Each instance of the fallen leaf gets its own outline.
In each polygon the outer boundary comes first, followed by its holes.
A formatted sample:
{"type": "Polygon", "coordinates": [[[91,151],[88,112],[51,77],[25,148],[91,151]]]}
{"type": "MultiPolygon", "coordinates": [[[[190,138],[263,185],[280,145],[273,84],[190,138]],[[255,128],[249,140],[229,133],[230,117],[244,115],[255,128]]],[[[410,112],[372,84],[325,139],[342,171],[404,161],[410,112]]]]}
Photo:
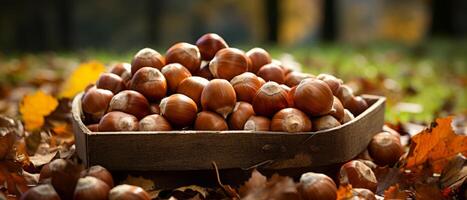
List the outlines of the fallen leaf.
{"type": "Polygon", "coordinates": [[[28,185],[33,186],[38,185],[39,181],[40,174],[38,173],[35,174],[27,172],[28,171],[23,170],[22,174],[28,185]]]}
{"type": "Polygon", "coordinates": [[[196,192],[197,194],[194,196],[199,195],[200,195],[204,198],[206,198],[208,194],[207,190],[206,189],[206,188],[195,185],[192,185],[188,186],[180,187],[174,190],[175,191],[177,191],[184,192],[184,193],[191,190],[192,191],[196,192]]]}
{"type": "Polygon", "coordinates": [[[30,163],[29,156],[27,150],[26,143],[24,138],[23,138],[17,142],[16,147],[16,151],[15,160],[19,162],[24,166],[26,166],[30,165],[31,161],[30,163]]]}
{"type": "Polygon", "coordinates": [[[337,200],[344,200],[351,199],[353,196],[352,189],[352,185],[350,184],[343,184],[345,185],[340,185],[337,191],[337,200]]]}
{"type": "Polygon", "coordinates": [[[48,95],[41,91],[38,91],[33,94],[28,95],[24,96],[19,109],[23,120],[25,124],[26,130],[31,131],[40,128],[44,123],[44,117],[51,113],[58,105],[58,101],[52,96],[48,95]]]}
{"type": "Polygon", "coordinates": [[[27,187],[27,182],[24,178],[24,177],[20,175],[22,171],[21,167],[22,166],[17,163],[12,161],[0,161],[0,190],[4,189],[7,191],[7,195],[13,195],[18,196],[20,195],[29,189],[28,185],[27,187]]]}
{"type": "Polygon", "coordinates": [[[467,178],[467,168],[466,161],[467,161],[466,157],[460,154],[459,154],[449,161],[449,162],[446,166],[441,174],[440,179],[440,184],[441,188],[448,188],[448,187],[452,190],[454,190],[458,188],[464,183],[467,178]]]}
{"type": "Polygon", "coordinates": [[[396,168],[382,167],[378,167],[374,169],[373,170],[378,181],[378,186],[376,192],[376,194],[383,194],[385,190],[386,190],[391,186],[399,182],[401,174],[400,169],[396,168]]]}
{"type": "Polygon", "coordinates": [[[433,167],[433,172],[440,173],[448,162],[448,158],[460,153],[467,156],[467,136],[458,135],[453,132],[451,125],[452,117],[451,117],[437,119],[430,129],[426,129],[413,137],[409,153],[406,159],[406,163],[405,167],[408,169],[412,169],[427,162],[433,167]]]}
{"type": "Polygon", "coordinates": [[[428,200],[435,199],[440,200],[445,199],[442,194],[442,193],[437,184],[432,183],[430,184],[415,184],[415,199],[420,200],[428,200]]]}
{"type": "Polygon", "coordinates": [[[76,154],[74,154],[76,150],[76,146],[74,144],[69,147],[67,147],[63,145],[58,148],[59,156],[60,158],[64,159],[68,159],[75,155],[76,154]]]}
{"type": "Polygon", "coordinates": [[[89,84],[93,83],[97,80],[101,73],[105,71],[105,66],[101,63],[97,61],[90,61],[85,63],[80,64],[71,74],[66,80],[63,86],[59,95],[60,98],[70,98],[74,97],[77,93],[83,91],[89,84]]]}
{"type": "Polygon", "coordinates": [[[55,141],[53,142],[57,142],[56,145],[60,145],[64,143],[69,144],[73,144],[74,142],[74,135],[72,127],[70,123],[66,122],[57,122],[54,121],[50,122],[52,126],[52,131],[51,129],[52,135],[51,139],[55,141]]]}
{"type": "Polygon", "coordinates": [[[297,200],[301,198],[297,188],[297,184],[293,180],[292,178],[288,177],[281,176],[274,174],[268,181],[264,182],[261,174],[256,174],[254,179],[247,181],[248,186],[241,186],[243,187],[247,187],[242,190],[246,192],[242,198],[242,199],[247,200],[266,200],[270,199],[281,200],[292,200],[297,199],[297,200]],[[264,183],[263,186],[259,184],[264,183]],[[257,187],[255,188],[249,188],[251,187],[257,187]]]}
{"type": "Polygon", "coordinates": [[[264,187],[265,187],[267,180],[268,179],[255,169],[252,172],[250,179],[243,185],[239,188],[239,192],[240,196],[245,196],[253,190],[258,190],[263,188],[264,187]]]}
{"type": "Polygon", "coordinates": [[[37,153],[34,155],[29,157],[30,162],[36,167],[39,167],[48,163],[52,161],[52,160],[56,155],[58,151],[54,150],[56,151],[49,152],[44,154],[37,153]]]}
{"type": "Polygon", "coordinates": [[[409,194],[407,191],[401,191],[398,184],[395,185],[390,187],[384,193],[384,199],[390,200],[397,199],[408,199],[410,195],[409,194]]]}

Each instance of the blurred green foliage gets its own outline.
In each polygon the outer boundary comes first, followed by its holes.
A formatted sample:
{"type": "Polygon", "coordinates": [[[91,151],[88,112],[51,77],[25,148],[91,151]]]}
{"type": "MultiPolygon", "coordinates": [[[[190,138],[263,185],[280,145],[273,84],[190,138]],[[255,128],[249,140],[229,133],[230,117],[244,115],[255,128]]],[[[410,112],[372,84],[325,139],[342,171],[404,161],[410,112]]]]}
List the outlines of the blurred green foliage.
{"type": "MultiPolygon", "coordinates": [[[[273,57],[279,59],[286,53],[292,55],[295,60],[302,65],[302,70],[316,75],[320,73],[329,73],[341,78],[356,89],[357,94],[365,93],[383,95],[387,97],[386,120],[391,122],[404,121],[430,122],[437,117],[453,114],[467,113],[467,97],[466,93],[467,79],[467,40],[455,41],[439,40],[430,41],[415,47],[409,47],[401,45],[382,43],[363,46],[352,46],[339,43],[322,43],[311,46],[291,49],[274,46],[268,46],[262,47],[270,51],[273,57]],[[398,108],[400,102],[412,103],[423,108],[415,112],[398,108]]],[[[64,52],[35,55],[16,55],[0,56],[0,82],[3,86],[8,85],[13,88],[22,85],[30,79],[43,71],[36,71],[41,68],[56,71],[60,80],[80,62],[91,60],[96,60],[109,64],[116,62],[130,62],[133,55],[138,49],[133,49],[125,53],[118,54],[107,51],[91,50],[69,53],[64,52]]],[[[254,46],[240,46],[241,48],[246,50],[254,46]]],[[[155,47],[162,54],[166,49],[155,47]]]]}

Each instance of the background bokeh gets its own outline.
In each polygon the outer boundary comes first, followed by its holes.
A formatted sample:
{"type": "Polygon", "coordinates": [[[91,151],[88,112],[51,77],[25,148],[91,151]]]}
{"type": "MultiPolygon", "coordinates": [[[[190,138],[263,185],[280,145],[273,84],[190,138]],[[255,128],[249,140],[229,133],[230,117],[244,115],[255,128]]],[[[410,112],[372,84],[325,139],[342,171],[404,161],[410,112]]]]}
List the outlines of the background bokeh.
{"type": "Polygon", "coordinates": [[[223,36],[228,42],[238,45],[265,44],[287,46],[310,46],[318,41],[329,40],[363,44],[376,41],[393,41],[411,45],[419,44],[429,38],[441,36],[456,38],[464,38],[467,32],[467,2],[462,0],[290,0],[286,1],[272,0],[189,0],[143,0],[139,1],[125,0],[103,0],[95,1],[57,0],[43,1],[21,0],[3,0],[0,7],[0,48],[4,51],[21,52],[59,50],[71,51],[92,48],[118,52],[122,52],[145,46],[156,46],[165,47],[179,41],[194,41],[201,35],[207,32],[215,32],[223,36]]]}
{"type": "Polygon", "coordinates": [[[416,121],[426,123],[438,117],[453,114],[465,114],[467,110],[467,1],[463,0],[243,0],[157,0],[117,0],[82,1],[68,0],[34,1],[30,0],[3,0],[0,7],[0,112],[15,116],[17,107],[9,105],[19,102],[26,93],[40,89],[56,95],[62,84],[79,64],[91,60],[96,60],[110,66],[116,62],[129,62],[136,51],[147,46],[164,53],[173,43],[182,41],[193,43],[203,34],[209,32],[218,33],[232,46],[246,50],[258,46],[267,49],[273,57],[292,66],[298,66],[304,71],[312,73],[331,73],[341,78],[355,89],[357,94],[366,93],[388,96],[387,121],[416,121]]]}

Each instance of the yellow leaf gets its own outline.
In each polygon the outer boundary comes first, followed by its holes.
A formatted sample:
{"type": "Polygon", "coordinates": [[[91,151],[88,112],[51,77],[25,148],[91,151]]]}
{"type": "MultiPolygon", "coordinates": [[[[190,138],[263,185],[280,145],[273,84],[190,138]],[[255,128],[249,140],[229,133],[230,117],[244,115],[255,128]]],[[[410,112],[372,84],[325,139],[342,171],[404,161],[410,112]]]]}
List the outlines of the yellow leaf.
{"type": "Polygon", "coordinates": [[[63,97],[70,98],[74,97],[76,94],[84,90],[89,84],[94,83],[98,79],[100,74],[105,71],[105,66],[101,63],[97,61],[88,61],[90,62],[83,63],[78,66],[66,80],[60,92],[59,97],[63,97]]]}
{"type": "Polygon", "coordinates": [[[41,91],[37,91],[36,93],[24,96],[19,109],[26,127],[26,130],[30,131],[41,127],[44,123],[44,117],[50,114],[58,105],[58,101],[52,96],[48,95],[41,91]]]}

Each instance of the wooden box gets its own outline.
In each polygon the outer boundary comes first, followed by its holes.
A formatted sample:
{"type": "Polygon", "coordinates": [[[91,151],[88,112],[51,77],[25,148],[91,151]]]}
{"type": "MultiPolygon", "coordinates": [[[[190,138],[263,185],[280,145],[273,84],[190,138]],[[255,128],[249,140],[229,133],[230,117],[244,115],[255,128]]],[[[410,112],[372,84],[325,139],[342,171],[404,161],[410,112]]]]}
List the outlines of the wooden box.
{"type": "Polygon", "coordinates": [[[231,131],[182,131],[160,132],[90,132],[81,121],[82,114],[81,105],[81,94],[74,98],[72,107],[73,127],[76,139],[76,146],[78,154],[86,166],[99,164],[113,171],[176,171],[199,170],[211,170],[213,160],[222,169],[249,169],[256,167],[275,170],[306,167],[317,167],[341,163],[353,158],[365,149],[373,135],[381,131],[384,121],[385,97],[362,95],[371,107],[351,121],[338,127],[323,131],[296,133],[273,132],[231,131]]]}

